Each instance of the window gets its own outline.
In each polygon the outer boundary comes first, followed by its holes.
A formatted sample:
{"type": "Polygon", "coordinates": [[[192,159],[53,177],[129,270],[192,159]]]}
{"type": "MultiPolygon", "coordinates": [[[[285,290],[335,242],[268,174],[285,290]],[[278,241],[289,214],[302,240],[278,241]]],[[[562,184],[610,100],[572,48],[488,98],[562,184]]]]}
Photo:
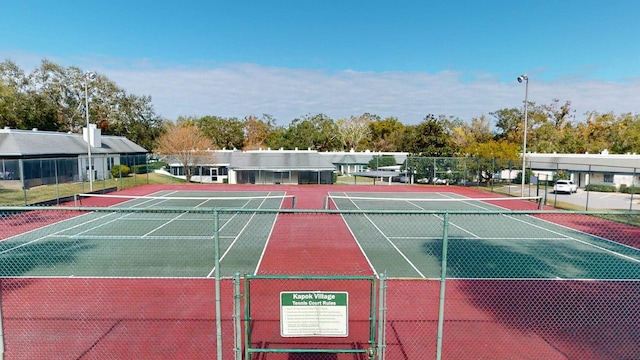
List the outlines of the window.
{"type": "Polygon", "coordinates": [[[606,183],[613,183],[613,174],[604,174],[603,181],[606,183]]]}

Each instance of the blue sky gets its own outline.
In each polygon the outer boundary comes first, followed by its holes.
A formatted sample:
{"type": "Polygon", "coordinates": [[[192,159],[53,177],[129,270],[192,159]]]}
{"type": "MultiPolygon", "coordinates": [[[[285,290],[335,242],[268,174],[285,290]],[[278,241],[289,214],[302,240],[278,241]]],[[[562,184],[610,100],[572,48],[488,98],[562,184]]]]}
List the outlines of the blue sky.
{"type": "Polygon", "coordinates": [[[525,88],[515,80],[522,72],[529,75],[529,101],[548,105],[552,100],[571,101],[579,122],[587,111],[626,113],[640,113],[640,1],[551,0],[349,1],[141,1],[3,0],[0,27],[0,60],[13,60],[28,73],[45,58],[65,66],[75,66],[104,74],[132,94],[151,95],[156,112],[164,117],[216,115],[225,117],[270,114],[282,125],[304,115],[322,113],[336,119],[369,112],[383,116],[396,116],[405,124],[416,124],[427,114],[455,116],[467,120],[504,108],[523,106],[525,88]]]}

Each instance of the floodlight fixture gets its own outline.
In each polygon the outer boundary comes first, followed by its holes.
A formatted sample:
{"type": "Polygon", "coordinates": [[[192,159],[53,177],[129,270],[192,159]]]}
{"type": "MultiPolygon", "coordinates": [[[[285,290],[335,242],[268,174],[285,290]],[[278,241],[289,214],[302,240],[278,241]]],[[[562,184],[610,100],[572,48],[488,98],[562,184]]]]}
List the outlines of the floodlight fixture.
{"type": "Polygon", "coordinates": [[[522,163],[521,186],[521,197],[524,197],[525,180],[526,168],[526,151],[527,147],[528,109],[528,89],[529,79],[527,74],[521,74],[517,79],[519,83],[525,82],[525,89],[524,112],[523,146],[522,155],[522,163]]]}
{"type": "Polygon", "coordinates": [[[92,163],[91,158],[91,131],[89,125],[89,116],[88,93],[88,81],[96,79],[96,72],[86,72],[84,75],[85,104],[86,122],[87,149],[88,161],[88,166],[87,173],[89,181],[90,192],[93,192],[93,176],[94,176],[92,163]]]}

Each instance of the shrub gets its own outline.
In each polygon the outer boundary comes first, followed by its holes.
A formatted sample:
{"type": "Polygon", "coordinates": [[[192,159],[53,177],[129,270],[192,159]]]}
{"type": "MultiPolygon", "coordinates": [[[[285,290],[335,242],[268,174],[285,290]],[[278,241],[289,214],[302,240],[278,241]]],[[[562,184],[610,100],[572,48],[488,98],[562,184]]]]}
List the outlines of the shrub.
{"type": "Polygon", "coordinates": [[[163,169],[165,167],[169,167],[167,166],[169,165],[164,162],[156,161],[158,162],[149,162],[147,165],[150,173],[151,172],[155,170],[163,169]]]}
{"type": "Polygon", "coordinates": [[[135,165],[131,167],[131,172],[133,172],[135,174],[145,174],[151,170],[146,164],[142,164],[140,165],[135,165]]]}
{"type": "Polygon", "coordinates": [[[635,194],[640,194],[640,187],[634,186],[629,186],[625,184],[621,184],[620,186],[620,190],[618,190],[622,193],[635,194]]]}
{"type": "Polygon", "coordinates": [[[130,173],[131,171],[129,167],[125,165],[114,165],[111,169],[111,173],[114,178],[127,177],[130,173]]]}
{"type": "Polygon", "coordinates": [[[594,184],[590,184],[585,187],[585,190],[589,191],[604,192],[616,192],[617,190],[616,186],[614,185],[594,184]]]}

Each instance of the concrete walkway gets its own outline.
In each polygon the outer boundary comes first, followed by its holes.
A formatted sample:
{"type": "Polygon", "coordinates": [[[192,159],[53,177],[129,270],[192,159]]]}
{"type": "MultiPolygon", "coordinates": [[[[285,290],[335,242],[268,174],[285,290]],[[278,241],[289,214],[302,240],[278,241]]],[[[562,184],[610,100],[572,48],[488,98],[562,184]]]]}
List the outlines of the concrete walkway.
{"type": "MultiPolygon", "coordinates": [[[[546,197],[548,205],[553,205],[555,201],[565,203],[573,204],[585,210],[636,210],[640,211],[640,194],[632,194],[586,191],[578,188],[578,192],[573,194],[556,194],[551,190],[547,190],[546,197]]],[[[520,196],[521,185],[510,185],[501,189],[500,192],[508,193],[514,196],[520,196]]],[[[538,195],[536,187],[532,186],[525,186],[525,192],[524,196],[545,196],[544,189],[540,189],[538,195]]]]}

